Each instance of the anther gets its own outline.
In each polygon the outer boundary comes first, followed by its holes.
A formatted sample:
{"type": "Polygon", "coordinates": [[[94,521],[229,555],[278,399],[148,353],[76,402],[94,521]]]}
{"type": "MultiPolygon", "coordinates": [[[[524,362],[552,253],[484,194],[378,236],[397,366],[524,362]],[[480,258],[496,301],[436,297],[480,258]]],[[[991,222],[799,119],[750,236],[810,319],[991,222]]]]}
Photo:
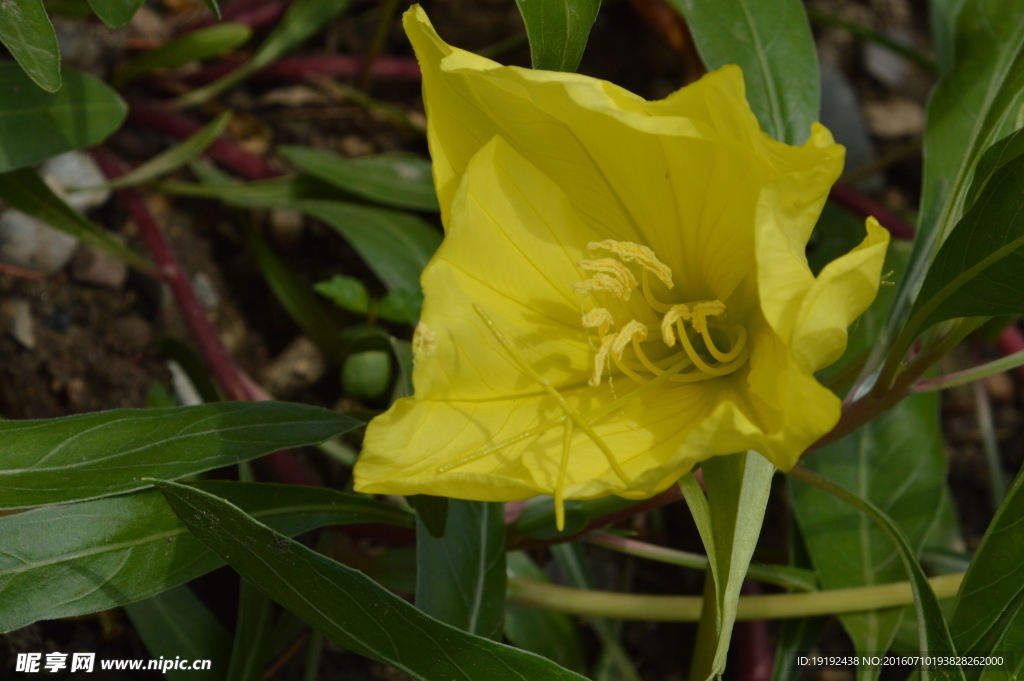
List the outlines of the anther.
{"type": "Polygon", "coordinates": [[[632,320],[622,328],[614,338],[611,348],[612,355],[620,359],[626,346],[637,339],[641,341],[646,340],[648,333],[647,327],[643,324],[635,320],[632,320]]]}
{"type": "Polygon", "coordinates": [[[672,306],[664,315],[661,326],[663,340],[666,345],[670,347],[674,346],[676,342],[675,334],[673,328],[678,319],[685,321],[691,319],[691,313],[688,305],[684,304],[677,304],[672,306]]]}
{"type": "Polygon", "coordinates": [[[611,313],[605,308],[596,308],[583,315],[582,320],[582,325],[586,328],[599,328],[610,326],[614,323],[611,313]]]}
{"type": "Polygon", "coordinates": [[[612,240],[605,240],[600,242],[591,242],[587,245],[588,250],[604,249],[612,252],[625,262],[636,262],[659,278],[667,288],[672,289],[674,286],[671,269],[659,260],[653,251],[649,247],[630,242],[623,242],[612,240]]]}
{"type": "Polygon", "coordinates": [[[593,374],[588,383],[593,387],[600,386],[603,374],[611,347],[617,337],[614,335],[607,335],[602,340],[601,345],[596,354],[594,364],[593,374]]]}
{"type": "Polygon", "coordinates": [[[720,315],[724,312],[726,308],[725,304],[717,300],[711,301],[704,301],[694,304],[691,311],[692,318],[691,322],[697,332],[703,334],[707,332],[707,317],[720,315]]]}
{"type": "Polygon", "coordinates": [[[638,283],[632,272],[623,264],[619,261],[612,258],[599,258],[601,259],[583,260],[576,263],[579,268],[589,271],[607,274],[617,279],[625,292],[624,300],[628,300],[629,296],[633,289],[637,288],[638,283]]]}
{"type": "Polygon", "coordinates": [[[573,287],[579,294],[583,295],[599,291],[607,291],[624,300],[628,301],[632,290],[626,287],[621,280],[608,274],[601,272],[583,281],[572,283],[573,287]]]}

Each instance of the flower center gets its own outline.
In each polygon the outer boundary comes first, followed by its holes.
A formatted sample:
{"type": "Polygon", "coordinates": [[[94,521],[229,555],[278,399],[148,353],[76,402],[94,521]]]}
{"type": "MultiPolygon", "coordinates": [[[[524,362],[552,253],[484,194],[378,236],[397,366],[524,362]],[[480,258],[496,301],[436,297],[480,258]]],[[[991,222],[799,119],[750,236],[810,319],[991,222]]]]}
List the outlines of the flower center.
{"type": "Polygon", "coordinates": [[[748,361],[750,354],[746,329],[741,325],[729,325],[725,304],[717,299],[674,304],[659,301],[651,291],[650,276],[656,277],[669,289],[674,288],[671,269],[659,260],[651,248],[633,243],[606,240],[588,243],[588,250],[607,250],[614,256],[580,261],[578,267],[595,274],[572,286],[582,295],[592,294],[606,304],[584,312],[581,322],[585,328],[595,330],[598,337],[593,372],[588,384],[598,387],[605,373],[612,373],[612,365],[635,382],[643,384],[670,371],[669,381],[689,383],[708,380],[734,373],[748,361]],[[648,327],[634,318],[615,330],[616,322],[607,306],[610,296],[627,302],[637,287],[642,289],[643,298],[656,316],[661,316],[660,338],[648,338],[648,327]],[[636,263],[641,269],[639,284],[627,263],[636,263]],[[674,352],[678,340],[681,348],[674,352]]]}

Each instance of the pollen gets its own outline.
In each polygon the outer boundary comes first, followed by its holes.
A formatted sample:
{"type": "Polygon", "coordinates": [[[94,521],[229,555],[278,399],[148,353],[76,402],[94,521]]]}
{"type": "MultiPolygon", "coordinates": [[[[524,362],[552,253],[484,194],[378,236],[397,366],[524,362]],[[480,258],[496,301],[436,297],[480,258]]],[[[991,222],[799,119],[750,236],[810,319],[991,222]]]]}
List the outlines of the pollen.
{"type": "Polygon", "coordinates": [[[634,339],[642,342],[647,339],[648,332],[647,327],[643,324],[635,320],[632,320],[622,328],[615,337],[611,347],[611,351],[614,357],[621,359],[624,351],[627,345],[631,344],[634,339]]]}
{"type": "Polygon", "coordinates": [[[590,279],[575,285],[577,290],[582,293],[590,292],[594,290],[610,290],[619,298],[628,301],[633,289],[638,288],[638,282],[632,272],[621,262],[612,258],[600,258],[602,259],[582,260],[575,264],[582,269],[598,273],[590,279]]]}
{"type": "Polygon", "coordinates": [[[600,328],[610,326],[614,324],[614,320],[609,310],[605,308],[595,308],[582,316],[582,325],[586,328],[600,328]]]}
{"type": "Polygon", "coordinates": [[[414,332],[411,345],[415,356],[420,357],[429,357],[434,354],[436,347],[436,335],[425,323],[420,322],[417,326],[414,332]]]}
{"type": "Polygon", "coordinates": [[[653,250],[646,246],[630,242],[623,242],[612,240],[605,240],[600,242],[591,242],[587,245],[588,250],[606,249],[616,255],[624,262],[637,262],[647,271],[652,273],[670,289],[674,287],[671,269],[659,260],[653,250]]]}
{"type": "Polygon", "coordinates": [[[606,273],[598,273],[593,276],[583,281],[574,283],[573,288],[582,295],[599,291],[606,291],[623,300],[628,301],[632,291],[623,285],[622,281],[606,273]]]}

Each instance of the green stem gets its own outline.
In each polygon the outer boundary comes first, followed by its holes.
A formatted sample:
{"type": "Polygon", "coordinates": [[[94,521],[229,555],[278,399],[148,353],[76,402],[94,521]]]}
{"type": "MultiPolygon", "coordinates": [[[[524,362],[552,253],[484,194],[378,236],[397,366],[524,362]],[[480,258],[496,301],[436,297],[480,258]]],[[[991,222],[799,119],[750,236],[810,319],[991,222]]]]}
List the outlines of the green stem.
{"type": "Polygon", "coordinates": [[[977,381],[995,374],[1004,372],[1024,364],[1024,351],[1019,351],[994,361],[957,372],[933,378],[919,380],[911,386],[910,391],[914,393],[918,393],[943,390],[957,386],[977,381]]]}
{"type": "MultiPolygon", "coordinates": [[[[597,532],[585,536],[584,540],[589,543],[628,555],[699,570],[707,570],[709,564],[707,556],[700,554],[671,549],[611,534],[597,532]]],[[[747,577],[760,581],[803,592],[817,590],[817,578],[813,571],[787,566],[775,566],[752,563],[748,566],[747,577]]]]}
{"type": "Polygon", "coordinates": [[[1006,496],[1008,487],[1003,471],[997,436],[996,436],[990,400],[985,385],[979,382],[974,384],[974,394],[977,419],[982,441],[989,477],[992,508],[994,512],[1000,508],[1006,496]]]}
{"type": "MultiPolygon", "coordinates": [[[[564,587],[522,578],[510,578],[508,582],[509,599],[517,604],[576,615],[633,620],[699,622],[703,598],[699,596],[657,596],[606,592],[564,587]]],[[[909,605],[915,601],[909,581],[881,585],[803,593],[740,596],[736,620],[784,619],[871,611],[909,605]]],[[[956,595],[964,574],[959,573],[930,578],[928,582],[938,598],[948,598],[956,595]]]]}
{"type": "Polygon", "coordinates": [[[884,34],[862,25],[848,21],[832,14],[808,6],[807,11],[810,20],[816,23],[845,29],[858,38],[879,44],[895,52],[918,65],[929,73],[938,75],[939,71],[935,61],[912,48],[897,41],[884,34]]]}

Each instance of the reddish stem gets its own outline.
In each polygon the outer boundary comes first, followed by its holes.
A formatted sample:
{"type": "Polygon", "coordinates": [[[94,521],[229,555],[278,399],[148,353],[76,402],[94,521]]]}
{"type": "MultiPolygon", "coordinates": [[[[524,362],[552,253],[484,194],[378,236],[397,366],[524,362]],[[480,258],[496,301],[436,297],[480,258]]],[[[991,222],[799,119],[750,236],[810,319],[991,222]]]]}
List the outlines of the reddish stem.
{"type": "MultiPolygon", "coordinates": [[[[300,82],[319,76],[325,76],[343,79],[353,79],[359,76],[363,66],[364,58],[346,55],[317,55],[315,56],[295,56],[285,57],[253,75],[256,79],[273,81],[300,82]]],[[[407,81],[420,81],[421,75],[418,63],[412,58],[382,56],[374,60],[371,71],[374,78],[407,81]]],[[[238,68],[241,63],[221,62],[207,67],[184,78],[184,81],[192,85],[203,85],[218,79],[238,68]]]]}
{"type": "MultiPolygon", "coordinates": [[[[280,0],[237,0],[222,7],[221,12],[222,19],[219,21],[243,23],[238,19],[269,4],[280,4],[280,0]]],[[[188,32],[209,26],[219,22],[212,13],[206,13],[199,19],[188,24],[184,32],[188,32]]]]}
{"type": "MultiPolygon", "coordinates": [[[[116,190],[117,196],[127,208],[156,264],[158,275],[170,287],[202,357],[230,400],[251,401],[259,393],[253,389],[253,383],[235,364],[195,294],[183,269],[168,242],[139,193],[134,188],[116,190]]],[[[280,451],[268,455],[267,461],[279,478],[286,483],[316,485],[320,482],[303,468],[290,451],[280,451]]],[[[93,149],[93,154],[102,171],[110,179],[116,179],[128,171],[127,166],[109,150],[101,146],[93,149]]]]}
{"type": "MultiPolygon", "coordinates": [[[[736,622],[734,633],[735,648],[738,658],[738,681],[771,681],[774,664],[774,646],[771,635],[769,622],[764,620],[736,622]]],[[[741,588],[741,595],[756,595],[762,592],[761,585],[751,580],[745,580],[741,588]]]]}
{"type": "MultiPolygon", "coordinates": [[[[141,101],[131,101],[127,122],[134,125],[145,127],[180,140],[189,137],[202,128],[202,124],[172,110],[141,101]]],[[[224,167],[249,180],[260,180],[273,178],[283,174],[260,157],[245,151],[222,136],[213,142],[205,151],[208,156],[224,167]]]]}
{"type": "Polygon", "coordinates": [[[889,230],[894,238],[905,240],[913,240],[915,231],[913,226],[893,214],[879,203],[844,184],[836,183],[830,191],[829,198],[854,213],[863,217],[874,216],[883,227],[889,230]]]}
{"type": "Polygon", "coordinates": [[[289,4],[287,0],[280,2],[268,3],[237,15],[230,21],[248,26],[254,31],[258,31],[268,27],[273,26],[281,19],[288,9],[289,4]]]}

